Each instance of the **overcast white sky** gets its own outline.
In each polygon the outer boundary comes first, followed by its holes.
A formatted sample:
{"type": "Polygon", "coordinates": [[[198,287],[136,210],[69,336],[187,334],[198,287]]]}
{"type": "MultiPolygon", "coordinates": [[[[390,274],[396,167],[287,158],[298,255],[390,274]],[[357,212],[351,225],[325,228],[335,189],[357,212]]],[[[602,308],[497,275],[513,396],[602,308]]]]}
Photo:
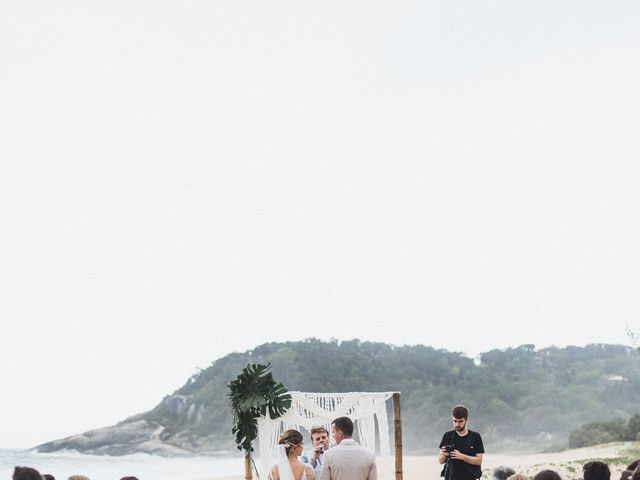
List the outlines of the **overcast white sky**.
{"type": "Polygon", "coordinates": [[[640,60],[640,3],[631,1],[490,1],[482,2],[344,1],[27,1],[0,0],[0,330],[0,447],[24,447],[115,422],[156,405],[164,395],[181,386],[194,371],[231,352],[248,350],[266,341],[300,340],[310,336],[427,345],[473,354],[530,342],[539,347],[600,342],[629,344],[626,326],[640,330],[640,60]]]}

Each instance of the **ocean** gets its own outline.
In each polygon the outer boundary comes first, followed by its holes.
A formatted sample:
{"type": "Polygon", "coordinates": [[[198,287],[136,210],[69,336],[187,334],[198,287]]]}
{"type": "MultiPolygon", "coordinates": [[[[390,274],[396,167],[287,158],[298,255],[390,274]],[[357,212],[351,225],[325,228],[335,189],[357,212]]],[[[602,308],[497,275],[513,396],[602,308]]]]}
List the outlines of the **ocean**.
{"type": "Polygon", "coordinates": [[[41,474],[50,473],[58,480],[66,480],[70,475],[79,474],[87,476],[92,480],[116,480],[129,475],[136,476],[141,480],[210,480],[227,476],[235,476],[241,479],[244,475],[244,459],[240,453],[233,457],[165,457],[143,454],[137,454],[117,457],[109,456],[86,455],[71,451],[48,453],[39,453],[27,450],[0,449],[0,480],[10,479],[15,466],[28,466],[37,469],[41,474]]]}

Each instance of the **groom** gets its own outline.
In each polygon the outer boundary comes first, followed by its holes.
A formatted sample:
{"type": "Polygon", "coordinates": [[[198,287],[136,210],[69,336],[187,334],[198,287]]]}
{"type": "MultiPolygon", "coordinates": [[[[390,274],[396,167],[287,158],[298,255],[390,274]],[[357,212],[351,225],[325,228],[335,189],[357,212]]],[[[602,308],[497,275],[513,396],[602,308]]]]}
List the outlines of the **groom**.
{"type": "Polygon", "coordinates": [[[334,420],[331,425],[332,433],[337,445],[324,453],[323,463],[320,475],[320,480],[377,480],[377,472],[374,454],[356,443],[352,438],[354,427],[353,422],[347,417],[339,417],[334,420]]]}

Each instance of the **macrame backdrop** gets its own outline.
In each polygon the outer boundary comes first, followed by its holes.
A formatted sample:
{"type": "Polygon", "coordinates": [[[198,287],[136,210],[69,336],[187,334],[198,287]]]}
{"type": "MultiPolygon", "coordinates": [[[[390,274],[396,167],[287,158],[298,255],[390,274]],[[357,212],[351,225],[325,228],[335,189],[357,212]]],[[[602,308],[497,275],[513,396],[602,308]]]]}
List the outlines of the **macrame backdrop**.
{"type": "MultiPolygon", "coordinates": [[[[280,434],[287,429],[305,429],[309,432],[312,426],[322,425],[330,432],[331,423],[336,417],[347,416],[353,420],[360,445],[376,453],[378,446],[379,454],[377,461],[378,477],[382,480],[393,480],[394,476],[387,414],[386,401],[392,397],[395,392],[382,392],[370,393],[360,392],[338,393],[323,393],[289,392],[292,397],[292,404],[288,411],[281,417],[274,419],[263,417],[258,420],[260,459],[260,477],[265,480],[274,462],[275,448],[280,434]],[[376,437],[376,423],[378,432],[376,437]]],[[[310,447],[310,439],[305,435],[306,452],[310,447]]]]}

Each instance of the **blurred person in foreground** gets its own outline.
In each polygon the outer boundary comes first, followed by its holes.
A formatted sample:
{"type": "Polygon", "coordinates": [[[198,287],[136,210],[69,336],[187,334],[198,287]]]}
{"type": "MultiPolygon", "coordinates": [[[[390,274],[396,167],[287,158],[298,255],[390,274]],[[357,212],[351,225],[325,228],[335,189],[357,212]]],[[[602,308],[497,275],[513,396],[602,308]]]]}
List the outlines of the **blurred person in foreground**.
{"type": "Polygon", "coordinates": [[[510,467],[504,466],[499,466],[494,468],[492,472],[492,480],[506,480],[510,477],[516,473],[514,469],[510,467]]]}
{"type": "Polygon", "coordinates": [[[32,468],[28,467],[23,467],[15,466],[12,478],[14,480],[42,480],[42,477],[38,471],[32,468]]]}
{"type": "Polygon", "coordinates": [[[631,470],[625,470],[621,472],[620,480],[630,480],[633,474],[633,471],[631,470]]]}
{"type": "Polygon", "coordinates": [[[529,480],[528,476],[525,475],[520,473],[515,473],[507,478],[507,480],[529,480]]]}
{"type": "Polygon", "coordinates": [[[601,461],[592,461],[583,465],[583,480],[610,480],[611,472],[609,466],[605,463],[601,461]]]}
{"type": "Polygon", "coordinates": [[[626,468],[621,474],[620,480],[631,480],[634,476],[634,474],[640,464],[640,459],[638,459],[629,464],[626,468]]]}
{"type": "Polygon", "coordinates": [[[556,471],[548,469],[546,469],[537,473],[533,478],[533,480],[562,480],[560,476],[556,471]]]}

